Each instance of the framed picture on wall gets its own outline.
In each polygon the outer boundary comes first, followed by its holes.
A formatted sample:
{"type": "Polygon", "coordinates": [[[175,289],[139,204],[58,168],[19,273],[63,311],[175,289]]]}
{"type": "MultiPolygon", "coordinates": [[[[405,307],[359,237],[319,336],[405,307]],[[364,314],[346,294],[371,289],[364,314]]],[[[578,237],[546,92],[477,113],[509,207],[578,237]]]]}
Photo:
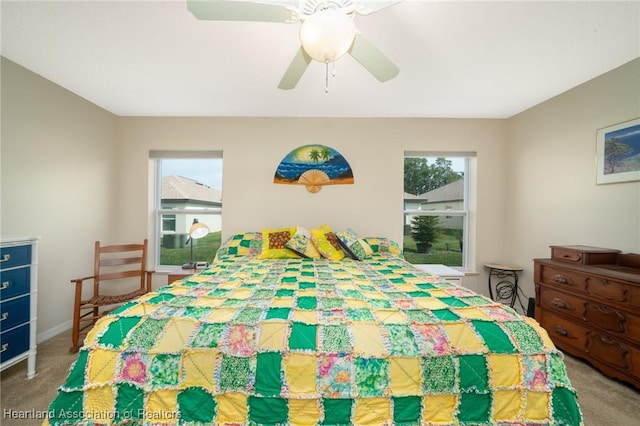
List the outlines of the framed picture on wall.
{"type": "Polygon", "coordinates": [[[603,128],[597,130],[597,146],[596,150],[597,158],[597,184],[603,184],[634,181],[640,180],[640,117],[632,120],[603,128]]]}

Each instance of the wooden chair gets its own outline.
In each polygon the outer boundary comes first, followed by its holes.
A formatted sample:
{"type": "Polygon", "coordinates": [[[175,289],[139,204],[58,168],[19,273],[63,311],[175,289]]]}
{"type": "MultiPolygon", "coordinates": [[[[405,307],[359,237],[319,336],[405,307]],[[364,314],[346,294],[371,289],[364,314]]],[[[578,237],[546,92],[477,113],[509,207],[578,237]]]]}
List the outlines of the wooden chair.
{"type": "Polygon", "coordinates": [[[94,275],[71,280],[75,285],[75,295],[73,319],[72,345],[69,352],[76,353],[82,344],[81,337],[86,335],[89,330],[99,318],[109,312],[108,308],[134,299],[150,291],[152,286],[152,271],[146,270],[148,241],[146,238],[142,244],[129,244],[101,246],[99,241],[95,241],[94,268],[94,275]],[[93,291],[91,297],[83,299],[83,285],[84,281],[93,281],[93,291]]]}

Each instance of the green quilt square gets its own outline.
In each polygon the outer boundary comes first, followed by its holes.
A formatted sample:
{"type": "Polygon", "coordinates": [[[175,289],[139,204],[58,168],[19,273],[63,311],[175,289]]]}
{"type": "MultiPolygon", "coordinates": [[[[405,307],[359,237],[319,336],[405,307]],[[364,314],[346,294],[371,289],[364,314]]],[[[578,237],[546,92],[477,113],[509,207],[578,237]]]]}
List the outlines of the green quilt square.
{"type": "Polygon", "coordinates": [[[393,403],[393,420],[396,425],[405,424],[417,424],[419,420],[421,411],[421,398],[417,396],[408,396],[406,397],[392,397],[393,403]]]}
{"type": "Polygon", "coordinates": [[[220,370],[220,377],[219,381],[222,392],[231,391],[242,391],[246,392],[249,385],[250,373],[250,358],[238,357],[223,355],[220,370]]]}
{"type": "Polygon", "coordinates": [[[368,299],[367,301],[370,306],[375,309],[384,309],[391,308],[392,306],[391,302],[389,300],[383,299],[368,299]]]}
{"type": "Polygon", "coordinates": [[[246,307],[239,312],[234,320],[238,323],[249,324],[253,324],[259,321],[261,317],[263,310],[259,308],[253,307],[246,307]]]}
{"type": "MultiPolygon", "coordinates": [[[[316,284],[313,282],[300,282],[299,285],[299,289],[311,289],[316,288],[316,284]]],[[[312,272],[302,272],[301,275],[304,276],[314,276],[314,273],[312,272]]]]}
{"type": "Polygon", "coordinates": [[[48,420],[50,425],[61,425],[68,424],[70,419],[83,419],[85,415],[83,409],[83,391],[76,391],[66,392],[61,390],[51,404],[50,403],[49,410],[50,416],[48,420]]]}
{"type": "Polygon", "coordinates": [[[488,372],[487,363],[483,355],[462,355],[458,357],[460,373],[460,389],[464,392],[472,391],[485,392],[488,388],[488,372]]]}
{"type": "Polygon", "coordinates": [[[354,360],[355,372],[356,391],[358,397],[380,397],[386,395],[389,388],[389,367],[386,359],[374,358],[363,358],[359,357],[354,360]]]}
{"type": "Polygon", "coordinates": [[[444,394],[445,393],[457,393],[456,381],[457,373],[454,361],[451,356],[440,356],[436,357],[421,358],[421,362],[423,374],[423,388],[426,393],[444,394]]]}
{"type": "Polygon", "coordinates": [[[174,387],[178,384],[181,358],[181,355],[159,354],[154,356],[149,368],[149,376],[146,381],[150,383],[153,388],[159,388],[174,387]]]}
{"type": "Polygon", "coordinates": [[[217,323],[203,323],[189,346],[196,348],[197,347],[208,347],[213,348],[217,347],[222,337],[223,332],[227,324],[217,323]]]}
{"type": "Polygon", "coordinates": [[[307,324],[296,322],[292,322],[291,331],[289,338],[289,349],[316,350],[317,325],[311,324],[307,324]]]}
{"type": "Polygon", "coordinates": [[[407,293],[414,298],[426,298],[431,297],[431,294],[425,291],[412,291],[407,293]]]}
{"type": "Polygon", "coordinates": [[[328,310],[338,308],[340,308],[344,306],[344,300],[340,298],[332,297],[328,297],[324,298],[320,298],[320,302],[323,309],[328,310]]]}
{"type": "Polygon", "coordinates": [[[448,309],[438,309],[430,311],[436,316],[436,317],[442,321],[456,321],[460,320],[460,317],[456,314],[448,309]]]}
{"type": "Polygon", "coordinates": [[[575,425],[579,425],[583,424],[583,421],[580,409],[577,403],[575,392],[566,387],[555,387],[552,392],[552,397],[553,417],[558,424],[575,425]]]}
{"type": "Polygon", "coordinates": [[[88,350],[81,350],[76,361],[74,363],[63,387],[69,390],[81,390],[84,384],[85,377],[84,374],[88,358],[88,350]]]}
{"type": "Polygon", "coordinates": [[[146,349],[150,348],[156,344],[158,336],[162,331],[169,320],[167,319],[160,319],[146,318],[131,334],[128,340],[129,347],[133,349],[146,349]]]}
{"type": "Polygon", "coordinates": [[[351,352],[351,343],[346,325],[330,325],[322,327],[322,350],[329,352],[339,352],[344,353],[351,352]]]}
{"type": "Polygon", "coordinates": [[[544,345],[537,331],[530,325],[523,321],[506,321],[502,325],[509,330],[515,340],[517,345],[524,354],[532,354],[539,353],[544,351],[544,345]]]}
{"type": "Polygon", "coordinates": [[[276,297],[292,297],[295,293],[295,291],[290,289],[280,289],[276,291],[276,297]]]}
{"type": "Polygon", "coordinates": [[[474,327],[482,337],[486,346],[489,348],[490,352],[495,353],[508,354],[515,353],[516,349],[510,340],[509,337],[500,326],[496,323],[488,321],[477,320],[473,320],[472,323],[474,327]]]}
{"type": "Polygon", "coordinates": [[[266,320],[273,319],[288,319],[291,309],[289,308],[285,308],[277,307],[275,308],[271,308],[267,311],[266,320]]]}
{"type": "Polygon", "coordinates": [[[117,319],[108,325],[106,332],[99,338],[99,343],[103,344],[106,346],[114,348],[120,347],[130,330],[136,326],[140,322],[141,318],[136,316],[137,317],[122,317],[117,319]]]}
{"type": "Polygon", "coordinates": [[[417,287],[424,290],[427,290],[436,288],[433,284],[429,283],[420,283],[415,285],[417,286],[417,287]]]}
{"type": "Polygon", "coordinates": [[[175,295],[168,293],[162,293],[148,300],[147,303],[152,304],[158,304],[170,301],[176,297],[175,295]]]}
{"type": "Polygon", "coordinates": [[[302,309],[311,310],[312,310],[316,309],[317,305],[317,300],[315,297],[309,296],[302,296],[297,298],[297,306],[302,309]]]}
{"type": "Polygon", "coordinates": [[[322,404],[324,408],[324,419],[322,424],[335,426],[342,425],[351,425],[351,415],[353,400],[351,399],[328,399],[322,398],[322,404]]]}
{"type": "Polygon", "coordinates": [[[369,309],[365,308],[346,308],[345,312],[348,319],[356,321],[375,321],[375,318],[369,309]]]}
{"type": "Polygon", "coordinates": [[[480,424],[491,424],[491,415],[492,393],[461,392],[460,395],[460,399],[458,413],[458,420],[463,424],[471,424],[475,425],[480,424]]]}
{"type": "Polygon", "coordinates": [[[463,301],[455,297],[443,297],[438,299],[440,300],[440,301],[452,307],[467,307],[468,305],[463,301]]]}
{"type": "Polygon", "coordinates": [[[427,311],[418,309],[410,309],[403,312],[407,315],[410,322],[414,322],[423,324],[428,323],[432,323],[435,321],[435,317],[429,313],[431,311],[427,311]]]}
{"type": "Polygon", "coordinates": [[[257,354],[255,386],[255,390],[258,395],[265,396],[276,396],[280,394],[282,386],[282,379],[280,374],[281,370],[282,358],[281,354],[276,352],[266,352],[257,354]]]}
{"type": "Polygon", "coordinates": [[[179,392],[177,398],[178,410],[181,423],[183,422],[187,424],[192,423],[211,424],[215,416],[216,410],[216,403],[213,397],[204,389],[200,387],[189,387],[179,392]]]}
{"type": "Polygon", "coordinates": [[[287,400],[283,398],[263,398],[255,396],[249,396],[248,403],[249,421],[261,425],[283,425],[288,423],[288,407],[287,400]]]}
{"type": "Polygon", "coordinates": [[[130,383],[121,383],[116,386],[116,393],[115,414],[119,420],[124,421],[127,419],[140,419],[143,413],[144,401],[144,390],[130,383]]]}

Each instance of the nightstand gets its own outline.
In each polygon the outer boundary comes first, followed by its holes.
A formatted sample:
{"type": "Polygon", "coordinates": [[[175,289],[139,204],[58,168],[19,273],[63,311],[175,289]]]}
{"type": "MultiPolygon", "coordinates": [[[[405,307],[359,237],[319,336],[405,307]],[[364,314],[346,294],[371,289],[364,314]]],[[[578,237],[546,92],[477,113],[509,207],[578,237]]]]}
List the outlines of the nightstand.
{"type": "Polygon", "coordinates": [[[170,284],[174,282],[195,274],[202,270],[196,269],[187,269],[177,268],[168,272],[167,277],[167,283],[170,284]]]}

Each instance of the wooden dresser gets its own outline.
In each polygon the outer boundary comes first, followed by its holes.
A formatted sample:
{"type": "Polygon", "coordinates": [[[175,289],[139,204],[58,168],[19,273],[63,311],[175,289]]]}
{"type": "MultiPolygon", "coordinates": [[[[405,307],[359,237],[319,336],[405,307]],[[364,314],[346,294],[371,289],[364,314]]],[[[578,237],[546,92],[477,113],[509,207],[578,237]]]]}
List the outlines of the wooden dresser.
{"type": "Polygon", "coordinates": [[[37,293],[38,237],[1,237],[0,243],[0,370],[3,370],[27,358],[27,378],[32,379],[36,373],[36,339],[37,293]]]}
{"type": "Polygon", "coordinates": [[[534,259],[534,276],[536,296],[535,317],[546,330],[558,348],[570,354],[587,360],[606,375],[629,383],[640,388],[640,254],[624,254],[617,250],[583,246],[551,246],[551,257],[547,259],[534,259]]]}

